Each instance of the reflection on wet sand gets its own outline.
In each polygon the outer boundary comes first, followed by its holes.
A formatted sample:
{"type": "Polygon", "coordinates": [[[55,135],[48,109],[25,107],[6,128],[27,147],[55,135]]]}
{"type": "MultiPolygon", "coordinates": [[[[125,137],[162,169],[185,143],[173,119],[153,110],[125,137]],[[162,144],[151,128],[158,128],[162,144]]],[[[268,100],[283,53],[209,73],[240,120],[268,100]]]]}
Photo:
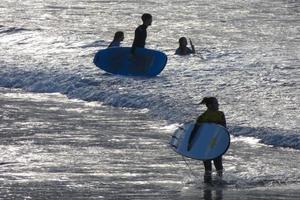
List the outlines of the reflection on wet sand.
{"type": "Polygon", "coordinates": [[[221,187],[216,187],[218,188],[208,187],[210,186],[203,188],[203,196],[204,200],[223,200],[223,188],[221,187]]]}

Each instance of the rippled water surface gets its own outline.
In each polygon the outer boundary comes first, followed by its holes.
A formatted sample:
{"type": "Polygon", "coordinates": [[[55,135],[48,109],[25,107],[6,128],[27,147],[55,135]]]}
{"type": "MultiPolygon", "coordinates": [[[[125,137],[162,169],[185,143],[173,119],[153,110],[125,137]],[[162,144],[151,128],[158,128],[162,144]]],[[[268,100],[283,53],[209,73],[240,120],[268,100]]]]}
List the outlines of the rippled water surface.
{"type": "Polygon", "coordinates": [[[210,197],[229,199],[240,199],[240,194],[245,199],[253,199],[259,195],[263,197],[275,196],[273,199],[297,199],[300,195],[296,188],[299,188],[299,162],[295,161],[299,158],[299,151],[290,149],[283,149],[273,148],[260,144],[256,140],[249,138],[233,138],[230,150],[224,157],[225,172],[224,179],[227,183],[225,187],[207,188],[202,183],[203,171],[201,162],[182,158],[170,149],[167,144],[171,133],[175,127],[169,126],[166,122],[150,120],[144,113],[132,110],[111,108],[95,102],[88,103],[76,100],[69,100],[64,96],[57,94],[36,94],[13,90],[1,89],[1,129],[0,198],[7,199],[151,199],[191,199],[200,197],[206,199],[210,197]],[[283,162],[287,159],[291,160],[282,167],[283,162]]]}

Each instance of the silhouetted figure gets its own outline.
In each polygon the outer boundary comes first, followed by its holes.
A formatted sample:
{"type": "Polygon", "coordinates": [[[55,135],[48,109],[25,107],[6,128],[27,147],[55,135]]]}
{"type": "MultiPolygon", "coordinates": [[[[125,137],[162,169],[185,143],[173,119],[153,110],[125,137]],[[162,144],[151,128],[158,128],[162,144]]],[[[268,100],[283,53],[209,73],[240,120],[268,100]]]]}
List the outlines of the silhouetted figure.
{"type": "Polygon", "coordinates": [[[117,31],[114,36],[114,39],[113,40],[108,47],[108,48],[113,47],[120,47],[121,43],[124,39],[124,33],[121,31],[117,31]]]}
{"type": "Polygon", "coordinates": [[[131,53],[134,54],[135,52],[136,47],[144,48],[146,43],[147,33],[147,29],[152,23],[152,18],[151,14],[146,13],[144,14],[143,14],[141,18],[142,18],[143,24],[137,27],[135,31],[135,35],[131,50],[131,53]]]}
{"type": "Polygon", "coordinates": [[[195,49],[193,44],[191,40],[192,39],[188,39],[190,40],[190,44],[192,49],[188,48],[187,45],[188,43],[186,38],[185,37],[181,37],[179,40],[179,46],[176,50],[175,54],[178,55],[186,55],[193,54],[195,53],[195,49]]]}
{"type": "MultiPolygon", "coordinates": [[[[195,127],[194,128],[191,134],[191,137],[193,137],[202,123],[207,123],[205,122],[219,124],[225,127],[226,129],[226,121],[224,113],[221,111],[219,111],[219,107],[218,100],[214,97],[206,97],[199,103],[201,104],[205,104],[207,108],[207,110],[197,118],[195,127]]],[[[205,160],[203,162],[205,169],[204,178],[204,182],[210,184],[212,181],[212,160],[205,160]]],[[[222,156],[219,156],[213,160],[217,173],[217,175],[221,180],[223,173],[222,156]]]]}

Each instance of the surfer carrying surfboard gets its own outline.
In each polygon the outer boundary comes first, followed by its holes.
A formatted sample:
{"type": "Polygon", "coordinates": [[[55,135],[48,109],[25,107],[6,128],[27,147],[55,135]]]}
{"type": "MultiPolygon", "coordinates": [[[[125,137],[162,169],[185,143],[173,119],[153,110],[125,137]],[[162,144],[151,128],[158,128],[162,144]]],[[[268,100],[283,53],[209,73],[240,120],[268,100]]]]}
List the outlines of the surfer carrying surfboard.
{"type": "MultiPolygon", "coordinates": [[[[226,121],[224,113],[221,111],[219,111],[219,107],[218,100],[214,97],[204,97],[200,104],[205,104],[207,108],[207,110],[197,118],[195,127],[194,128],[191,134],[191,138],[196,133],[201,123],[214,123],[219,124],[225,127],[226,129],[226,121]]],[[[204,160],[203,162],[205,169],[204,178],[204,182],[207,183],[211,183],[212,181],[212,160],[204,160]]],[[[213,159],[214,165],[216,169],[217,173],[217,176],[222,179],[223,171],[222,156],[216,157],[218,158],[213,159]]]]}
{"type": "Polygon", "coordinates": [[[147,33],[147,29],[152,23],[152,15],[148,13],[144,13],[141,18],[143,22],[143,24],[137,27],[135,31],[135,35],[131,50],[131,53],[134,54],[135,52],[136,47],[144,48],[146,43],[147,33]]]}

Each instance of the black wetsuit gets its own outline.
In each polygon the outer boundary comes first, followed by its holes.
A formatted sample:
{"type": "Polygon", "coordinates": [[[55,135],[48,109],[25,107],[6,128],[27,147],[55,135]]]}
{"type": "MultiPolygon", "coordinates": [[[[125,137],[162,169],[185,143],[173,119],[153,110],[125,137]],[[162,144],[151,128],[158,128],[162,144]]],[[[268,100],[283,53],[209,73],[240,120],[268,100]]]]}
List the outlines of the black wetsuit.
{"type": "Polygon", "coordinates": [[[146,32],[147,26],[145,25],[140,25],[140,26],[136,28],[135,33],[135,35],[131,50],[131,53],[134,53],[135,52],[135,48],[137,47],[144,48],[145,46],[145,44],[147,36],[147,30],[146,32]]]}

